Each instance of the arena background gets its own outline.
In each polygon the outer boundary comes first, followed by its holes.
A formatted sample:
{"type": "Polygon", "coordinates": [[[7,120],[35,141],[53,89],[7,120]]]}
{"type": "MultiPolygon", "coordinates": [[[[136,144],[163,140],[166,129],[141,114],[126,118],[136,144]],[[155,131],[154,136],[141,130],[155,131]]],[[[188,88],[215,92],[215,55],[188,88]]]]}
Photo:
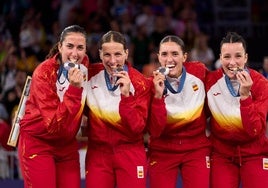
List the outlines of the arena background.
{"type": "MultiPolygon", "coordinates": [[[[36,1],[32,0],[1,0],[0,5],[0,39],[5,40],[7,36],[12,38],[17,46],[19,46],[19,35],[22,23],[28,22],[24,15],[34,9],[35,15],[39,15],[42,23],[49,37],[53,30],[52,25],[56,19],[62,29],[67,24],[79,24],[85,27],[88,32],[92,42],[94,42],[93,31],[89,26],[91,23],[91,19],[95,19],[94,12],[108,12],[108,15],[112,15],[113,19],[102,23],[100,34],[109,29],[108,25],[114,20],[122,23],[123,18],[130,17],[134,26],[136,24],[135,19],[144,6],[149,6],[156,12],[162,11],[163,7],[177,5],[180,3],[190,4],[192,9],[196,14],[196,21],[200,29],[209,36],[209,45],[213,50],[216,57],[218,57],[219,51],[219,43],[227,31],[237,31],[245,37],[248,45],[249,62],[249,66],[257,70],[261,68],[263,57],[268,55],[268,48],[266,47],[268,40],[268,0],[189,0],[186,2],[183,0],[117,0],[110,1],[106,0],[40,0],[36,1]],[[87,19],[83,20],[79,16],[83,9],[83,14],[87,15],[87,19]],[[133,7],[135,7],[136,14],[129,12],[133,11],[133,7]],[[6,34],[6,30],[10,32],[11,36],[6,34]],[[89,23],[88,25],[84,25],[85,21],[89,23]]],[[[16,163],[16,155],[13,159],[15,164],[9,172],[10,177],[0,178],[0,188],[23,188],[23,181],[19,175],[16,163]]],[[[181,181],[179,178],[177,188],[181,188],[181,181]]],[[[40,61],[45,56],[41,54],[40,61]]],[[[82,187],[84,187],[84,181],[82,178],[82,187]]],[[[176,14],[173,14],[175,19],[177,19],[176,14]]],[[[81,149],[82,153],[86,150],[81,149]]]]}

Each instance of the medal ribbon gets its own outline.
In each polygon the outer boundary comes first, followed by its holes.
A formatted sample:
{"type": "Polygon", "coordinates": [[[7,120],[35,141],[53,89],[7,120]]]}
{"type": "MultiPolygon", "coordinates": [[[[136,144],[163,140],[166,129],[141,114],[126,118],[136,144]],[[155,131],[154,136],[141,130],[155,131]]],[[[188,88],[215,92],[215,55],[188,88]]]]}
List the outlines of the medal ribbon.
{"type": "MultiPolygon", "coordinates": [[[[228,76],[225,74],[225,81],[227,85],[227,87],[232,96],[237,97],[241,96],[240,95],[239,93],[240,85],[239,83],[239,87],[237,93],[236,93],[234,88],[228,76]]],[[[247,68],[243,69],[249,73],[248,69],[247,68]]]]}
{"type": "MultiPolygon", "coordinates": [[[[106,85],[109,91],[115,91],[118,87],[118,85],[116,85],[112,86],[109,74],[108,73],[105,68],[104,73],[104,74],[106,85]]],[[[128,69],[126,65],[124,65],[123,68],[123,70],[128,72],[128,69]]],[[[116,82],[118,79],[118,77],[115,82],[116,84],[116,82]]]]}
{"type": "Polygon", "coordinates": [[[167,79],[164,81],[166,87],[170,92],[174,94],[179,93],[180,93],[184,85],[186,77],[186,71],[184,67],[182,67],[182,75],[180,79],[179,84],[177,91],[175,91],[167,79]]]}
{"type": "Polygon", "coordinates": [[[58,82],[61,84],[65,83],[66,80],[68,80],[68,70],[64,68],[63,64],[61,64],[59,68],[58,75],[57,79],[58,77],[58,82]],[[61,83],[60,78],[62,74],[63,74],[66,79],[62,82],[61,83]]]}

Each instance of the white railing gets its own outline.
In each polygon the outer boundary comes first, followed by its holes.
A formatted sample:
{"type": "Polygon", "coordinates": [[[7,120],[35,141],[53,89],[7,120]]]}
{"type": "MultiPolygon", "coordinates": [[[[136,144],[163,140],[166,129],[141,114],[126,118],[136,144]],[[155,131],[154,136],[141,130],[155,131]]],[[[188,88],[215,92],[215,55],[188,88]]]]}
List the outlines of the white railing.
{"type": "Polygon", "coordinates": [[[0,148],[0,178],[5,179],[21,179],[21,176],[19,168],[19,164],[17,155],[17,151],[7,151],[2,148],[0,148]]]}

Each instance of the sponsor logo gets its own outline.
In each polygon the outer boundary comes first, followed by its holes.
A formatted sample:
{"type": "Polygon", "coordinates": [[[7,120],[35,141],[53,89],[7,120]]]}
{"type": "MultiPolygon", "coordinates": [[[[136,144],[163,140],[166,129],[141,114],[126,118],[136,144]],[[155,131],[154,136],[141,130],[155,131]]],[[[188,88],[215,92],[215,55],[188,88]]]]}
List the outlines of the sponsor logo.
{"type": "Polygon", "coordinates": [[[28,157],[31,159],[32,159],[38,156],[36,155],[38,154],[34,154],[28,157]]]}
{"type": "Polygon", "coordinates": [[[62,92],[65,88],[66,87],[64,87],[63,87],[58,90],[62,92]]]}
{"type": "Polygon", "coordinates": [[[156,164],[158,162],[156,161],[152,161],[151,163],[150,161],[150,166],[152,166],[156,164]]]}
{"type": "Polygon", "coordinates": [[[214,96],[217,96],[222,94],[219,92],[213,93],[214,96]]]}
{"type": "Polygon", "coordinates": [[[91,89],[95,89],[99,87],[97,86],[95,86],[95,85],[91,87],[91,89]]]}

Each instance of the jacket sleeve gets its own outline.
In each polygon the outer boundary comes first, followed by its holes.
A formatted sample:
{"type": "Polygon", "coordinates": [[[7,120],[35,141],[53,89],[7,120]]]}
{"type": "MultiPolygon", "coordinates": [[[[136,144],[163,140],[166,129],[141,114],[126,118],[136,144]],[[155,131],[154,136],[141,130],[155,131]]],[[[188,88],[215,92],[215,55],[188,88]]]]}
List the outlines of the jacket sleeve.
{"type": "Polygon", "coordinates": [[[57,94],[56,83],[56,71],[52,70],[48,70],[46,66],[45,69],[38,69],[34,74],[32,80],[29,99],[26,104],[26,109],[24,117],[22,121],[22,127],[25,123],[33,126],[26,126],[34,135],[48,139],[60,137],[60,135],[69,136],[74,136],[77,132],[79,128],[79,123],[82,112],[82,106],[81,101],[83,88],[73,87],[75,86],[70,85],[66,91],[61,102],[57,94]]]}
{"type": "Polygon", "coordinates": [[[264,130],[265,132],[266,125],[266,121],[268,110],[268,81],[264,78],[260,77],[252,81],[256,84],[254,84],[251,89],[251,96],[246,99],[242,101],[241,99],[240,104],[240,105],[242,121],[244,128],[248,134],[249,136],[254,137],[258,136],[263,133],[264,130]]]}
{"type": "Polygon", "coordinates": [[[133,72],[131,78],[133,80],[132,83],[135,89],[135,93],[130,95],[131,96],[127,97],[121,96],[121,100],[119,106],[119,113],[121,117],[122,123],[128,131],[138,135],[144,132],[145,131],[148,114],[148,109],[150,97],[149,87],[149,83],[147,79],[141,75],[134,71],[135,72],[131,71],[133,72]]]}
{"type": "Polygon", "coordinates": [[[148,123],[148,129],[150,136],[155,137],[160,137],[162,132],[163,132],[167,123],[167,113],[164,101],[164,98],[158,99],[157,99],[152,96],[152,100],[151,101],[149,114],[148,123]]]}

